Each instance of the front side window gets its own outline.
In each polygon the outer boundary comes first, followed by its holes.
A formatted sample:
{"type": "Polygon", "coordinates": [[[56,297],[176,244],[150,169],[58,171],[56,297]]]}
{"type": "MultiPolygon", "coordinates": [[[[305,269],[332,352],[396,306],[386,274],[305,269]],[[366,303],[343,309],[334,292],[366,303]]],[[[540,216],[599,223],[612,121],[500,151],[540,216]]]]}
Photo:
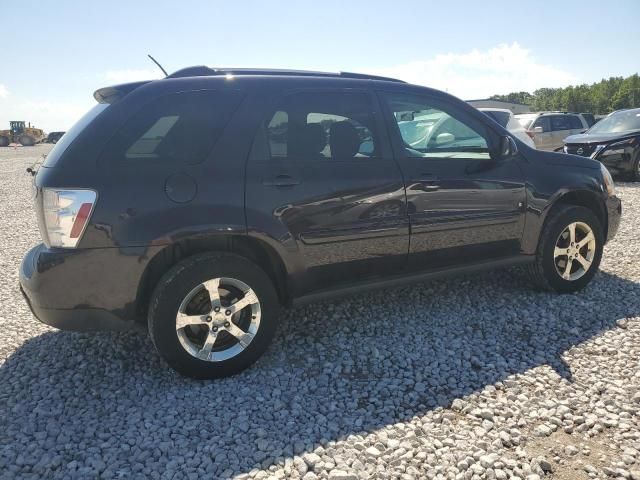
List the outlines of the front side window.
{"type": "Polygon", "coordinates": [[[213,147],[240,101],[241,97],[240,92],[230,91],[192,91],[166,95],[150,102],[129,118],[111,141],[107,148],[107,153],[110,158],[123,162],[152,161],[192,164],[202,162],[213,147]]]}
{"type": "Polygon", "coordinates": [[[538,127],[542,128],[542,132],[551,132],[550,119],[548,116],[542,116],[537,118],[537,119],[533,124],[532,129],[538,127]]]}
{"type": "Polygon", "coordinates": [[[443,158],[467,158],[490,159],[490,152],[486,138],[465,121],[460,119],[453,111],[447,108],[432,106],[428,101],[418,97],[404,95],[388,94],[386,100],[397,124],[404,145],[405,153],[408,157],[443,158]]]}
{"type": "Polygon", "coordinates": [[[582,123],[580,119],[577,115],[568,115],[571,128],[572,129],[582,129],[584,128],[582,123]]]}
{"type": "Polygon", "coordinates": [[[377,148],[375,134],[374,118],[368,95],[361,93],[305,92],[290,95],[284,98],[273,112],[269,114],[256,139],[257,141],[266,133],[266,142],[267,152],[263,153],[270,158],[288,158],[302,160],[356,160],[376,157],[377,148]]]}

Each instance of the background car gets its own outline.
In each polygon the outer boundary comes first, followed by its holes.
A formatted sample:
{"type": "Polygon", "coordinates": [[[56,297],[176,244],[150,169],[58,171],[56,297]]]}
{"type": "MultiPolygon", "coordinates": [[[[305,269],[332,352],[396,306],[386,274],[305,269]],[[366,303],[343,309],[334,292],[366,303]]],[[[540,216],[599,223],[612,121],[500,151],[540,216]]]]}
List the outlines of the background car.
{"type": "Polygon", "coordinates": [[[527,131],[515,117],[514,113],[508,109],[490,108],[479,108],[479,110],[489,116],[523,142],[532,148],[536,148],[533,138],[533,134],[528,133],[527,131]]]}
{"type": "Polygon", "coordinates": [[[589,128],[589,124],[581,114],[574,113],[554,112],[537,112],[539,113],[517,114],[516,118],[525,129],[533,135],[533,141],[538,149],[550,151],[561,151],[564,146],[564,139],[570,135],[581,133],[589,128]]]}
{"type": "Polygon", "coordinates": [[[630,174],[635,181],[640,181],[640,108],[615,111],[583,134],[575,135],[565,138],[564,152],[589,157],[601,161],[612,173],[625,174],[630,174]]]}
{"type": "Polygon", "coordinates": [[[53,144],[57,143],[64,134],[66,132],[60,131],[56,131],[58,132],[50,132],[47,137],[45,141],[47,143],[53,143],[53,144]]]}

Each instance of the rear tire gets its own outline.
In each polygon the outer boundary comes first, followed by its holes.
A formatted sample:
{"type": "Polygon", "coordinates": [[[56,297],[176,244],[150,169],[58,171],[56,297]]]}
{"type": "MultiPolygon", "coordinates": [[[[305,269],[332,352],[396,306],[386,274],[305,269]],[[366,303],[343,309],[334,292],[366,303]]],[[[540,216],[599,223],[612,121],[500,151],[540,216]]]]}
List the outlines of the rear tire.
{"type": "Polygon", "coordinates": [[[228,376],[238,373],[253,364],[267,348],[275,333],[278,324],[279,304],[276,291],[270,278],[263,270],[244,257],[226,253],[204,253],[189,258],[177,264],[162,277],[152,296],[148,317],[149,334],[158,352],[171,368],[183,375],[199,379],[209,379],[228,376]]]}
{"type": "Polygon", "coordinates": [[[548,219],[540,238],[535,262],[527,267],[527,273],[530,280],[538,287],[545,290],[551,290],[561,293],[571,293],[582,289],[589,283],[597,271],[601,260],[604,242],[603,228],[599,220],[592,210],[579,206],[566,205],[551,212],[552,217],[548,219]],[[574,233],[572,238],[571,229],[573,224],[574,233]],[[580,247],[581,243],[585,243],[584,247],[580,247]],[[588,237],[590,231],[593,237],[588,237]]]}
{"type": "Polygon", "coordinates": [[[5,136],[0,136],[0,147],[5,147],[9,145],[10,143],[9,138],[8,138],[5,136]]]}
{"type": "Polygon", "coordinates": [[[19,143],[24,146],[32,146],[35,144],[35,140],[30,136],[28,135],[24,135],[20,137],[19,138],[19,143]]]}

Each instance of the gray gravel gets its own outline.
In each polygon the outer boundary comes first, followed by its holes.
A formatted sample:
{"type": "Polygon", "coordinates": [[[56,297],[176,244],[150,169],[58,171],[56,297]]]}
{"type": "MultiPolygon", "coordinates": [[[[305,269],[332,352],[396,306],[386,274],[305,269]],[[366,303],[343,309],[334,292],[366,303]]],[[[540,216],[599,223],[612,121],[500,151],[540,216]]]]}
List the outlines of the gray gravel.
{"type": "Polygon", "coordinates": [[[271,349],[251,370],[233,378],[208,382],[189,381],[168,370],[143,334],[77,334],[56,331],[37,322],[29,312],[17,289],[17,268],[24,252],[39,241],[30,201],[30,178],[23,169],[48,147],[0,150],[0,243],[0,478],[255,478],[352,479],[363,478],[434,479],[568,479],[597,478],[640,479],[640,249],[637,234],[640,223],[640,184],[619,184],[626,214],[618,237],[606,247],[602,271],[583,293],[565,296],[535,292],[507,271],[407,287],[318,304],[288,312],[271,349]]]}

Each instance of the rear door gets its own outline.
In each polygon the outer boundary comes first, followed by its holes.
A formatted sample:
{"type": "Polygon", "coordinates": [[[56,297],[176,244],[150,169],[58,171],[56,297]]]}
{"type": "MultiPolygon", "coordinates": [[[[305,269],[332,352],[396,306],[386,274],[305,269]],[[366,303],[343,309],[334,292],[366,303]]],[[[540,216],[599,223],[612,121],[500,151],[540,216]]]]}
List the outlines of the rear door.
{"type": "Polygon", "coordinates": [[[384,275],[405,267],[409,244],[409,225],[403,180],[398,166],[394,160],[376,106],[376,99],[370,92],[350,89],[300,90],[275,98],[265,115],[256,137],[247,168],[246,206],[248,227],[268,224],[269,233],[280,241],[288,243],[293,255],[298,255],[304,273],[294,287],[298,294],[372,276],[384,275]]]}
{"type": "Polygon", "coordinates": [[[411,224],[410,266],[423,269],[446,267],[468,262],[519,254],[524,222],[524,208],[525,194],[524,181],[517,158],[499,162],[490,156],[499,135],[489,131],[487,125],[451,103],[426,95],[383,93],[395,151],[406,182],[408,208],[411,224]]]}

